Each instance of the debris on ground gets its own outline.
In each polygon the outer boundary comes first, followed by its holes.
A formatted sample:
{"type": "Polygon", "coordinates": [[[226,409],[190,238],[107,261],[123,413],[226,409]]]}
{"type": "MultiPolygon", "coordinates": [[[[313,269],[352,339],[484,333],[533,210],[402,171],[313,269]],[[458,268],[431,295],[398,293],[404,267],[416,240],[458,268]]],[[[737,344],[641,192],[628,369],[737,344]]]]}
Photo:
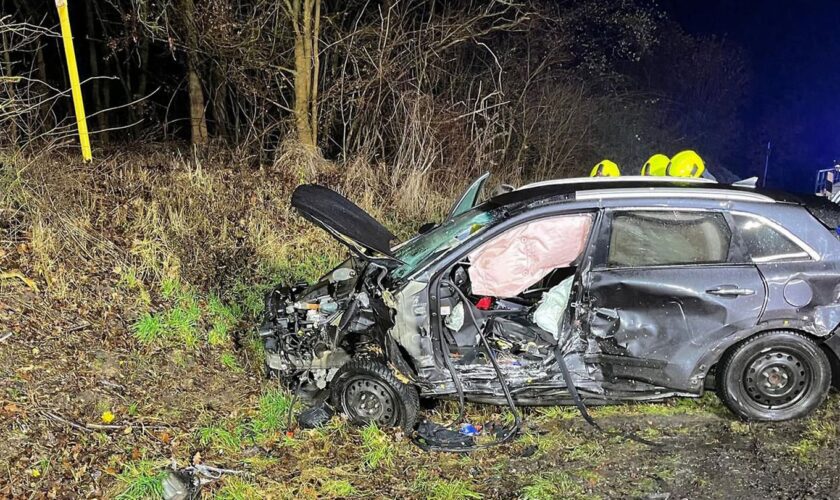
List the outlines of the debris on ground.
{"type": "Polygon", "coordinates": [[[323,426],[335,415],[335,411],[327,402],[320,402],[300,412],[297,419],[299,426],[304,429],[311,429],[323,426]]]}

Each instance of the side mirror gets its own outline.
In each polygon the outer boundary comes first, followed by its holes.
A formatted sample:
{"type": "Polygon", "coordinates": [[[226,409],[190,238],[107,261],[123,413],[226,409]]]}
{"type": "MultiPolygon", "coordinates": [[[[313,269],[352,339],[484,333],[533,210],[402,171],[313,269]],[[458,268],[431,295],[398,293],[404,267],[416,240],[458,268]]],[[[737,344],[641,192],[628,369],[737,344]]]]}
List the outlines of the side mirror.
{"type": "Polygon", "coordinates": [[[435,228],[438,224],[433,222],[429,222],[424,224],[419,227],[418,232],[420,234],[424,234],[430,231],[435,228]]]}

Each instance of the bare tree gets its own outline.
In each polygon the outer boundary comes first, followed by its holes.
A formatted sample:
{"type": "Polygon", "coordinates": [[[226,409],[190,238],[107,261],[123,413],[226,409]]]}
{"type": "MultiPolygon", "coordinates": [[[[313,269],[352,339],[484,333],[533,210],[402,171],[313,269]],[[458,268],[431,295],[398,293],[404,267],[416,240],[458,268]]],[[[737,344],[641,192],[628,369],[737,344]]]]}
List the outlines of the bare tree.
{"type": "Polygon", "coordinates": [[[295,92],[294,109],[295,121],[298,138],[305,145],[312,148],[317,146],[318,114],[319,49],[320,20],[321,14],[320,0],[285,0],[286,13],[294,30],[294,59],[295,67],[294,80],[295,92]]]}

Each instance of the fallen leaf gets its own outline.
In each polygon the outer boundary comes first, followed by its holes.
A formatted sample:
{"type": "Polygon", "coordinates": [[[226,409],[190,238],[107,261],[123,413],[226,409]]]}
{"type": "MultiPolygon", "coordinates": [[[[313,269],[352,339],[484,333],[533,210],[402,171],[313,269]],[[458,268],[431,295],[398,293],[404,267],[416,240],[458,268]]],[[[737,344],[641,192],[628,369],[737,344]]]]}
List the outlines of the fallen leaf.
{"type": "Polygon", "coordinates": [[[17,404],[13,403],[7,403],[3,408],[4,413],[11,415],[22,412],[22,410],[17,404]]]}

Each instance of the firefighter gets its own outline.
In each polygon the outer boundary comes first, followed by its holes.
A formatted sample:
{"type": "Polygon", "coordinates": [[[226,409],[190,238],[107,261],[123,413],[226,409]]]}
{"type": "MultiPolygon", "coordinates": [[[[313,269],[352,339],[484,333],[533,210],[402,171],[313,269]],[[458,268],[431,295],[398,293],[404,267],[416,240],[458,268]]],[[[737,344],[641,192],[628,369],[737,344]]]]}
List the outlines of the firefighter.
{"type": "Polygon", "coordinates": [[[641,176],[665,176],[668,165],[671,160],[665,154],[653,154],[643,166],[641,172],[641,176]]]}
{"type": "Polygon", "coordinates": [[[695,178],[704,177],[705,165],[701,157],[694,150],[686,150],[678,153],[672,157],[666,168],[666,175],[677,177],[691,177],[695,178]]]}
{"type": "Polygon", "coordinates": [[[621,175],[618,165],[614,162],[610,160],[604,159],[593,168],[590,174],[591,177],[616,177],[621,175]]]}

